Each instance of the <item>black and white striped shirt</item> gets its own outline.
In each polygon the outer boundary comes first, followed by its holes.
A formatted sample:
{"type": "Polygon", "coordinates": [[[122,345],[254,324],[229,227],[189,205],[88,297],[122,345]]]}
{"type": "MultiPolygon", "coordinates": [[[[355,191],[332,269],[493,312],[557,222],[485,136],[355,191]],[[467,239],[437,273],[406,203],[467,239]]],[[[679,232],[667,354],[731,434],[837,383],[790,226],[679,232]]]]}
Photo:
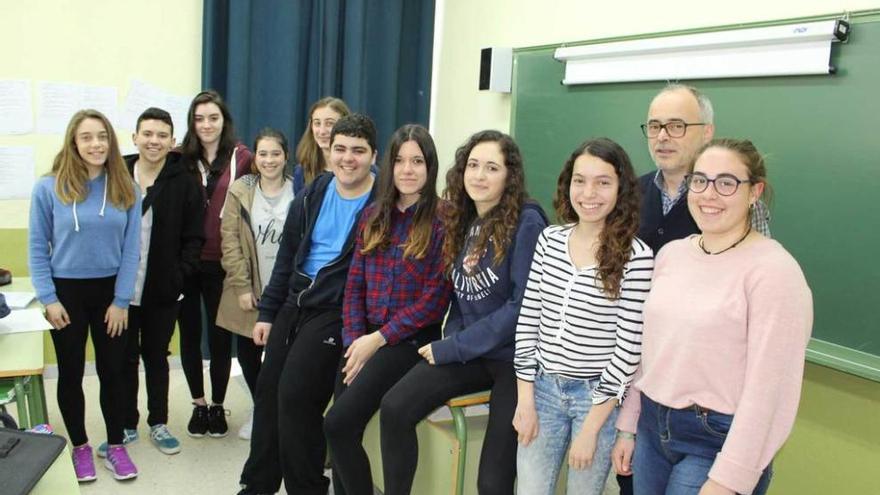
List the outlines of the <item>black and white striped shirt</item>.
{"type": "Polygon", "coordinates": [[[653,265],[653,251],[637,237],[633,239],[630,259],[625,266],[619,298],[611,300],[605,293],[595,265],[579,269],[574,265],[569,254],[569,241],[574,225],[550,226],[544,230],[537,244],[517,324],[515,364],[517,378],[532,382],[539,367],[547,373],[578,379],[599,378],[599,384],[593,391],[593,402],[599,404],[611,398],[622,399],[640,362],[642,322],[642,307],[650,288],[653,265]]]}

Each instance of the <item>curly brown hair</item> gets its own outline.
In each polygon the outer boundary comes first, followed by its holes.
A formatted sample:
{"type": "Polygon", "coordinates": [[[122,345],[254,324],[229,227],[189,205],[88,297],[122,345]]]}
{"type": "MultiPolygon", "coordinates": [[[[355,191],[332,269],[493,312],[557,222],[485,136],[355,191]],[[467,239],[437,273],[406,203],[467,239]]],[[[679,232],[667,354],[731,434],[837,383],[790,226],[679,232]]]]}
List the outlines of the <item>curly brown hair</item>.
{"type": "Polygon", "coordinates": [[[465,190],[464,175],[470,153],[476,145],[486,142],[496,142],[501,150],[507,172],[505,187],[500,202],[485,214],[480,232],[472,247],[471,253],[481,254],[488,246],[489,240],[493,241],[494,253],[493,262],[496,266],[502,262],[515,234],[522,208],[529,196],[526,191],[522,157],[518,146],[510,136],[495,130],[484,130],[473,135],[455,152],[455,163],[446,174],[446,186],[443,196],[448,202],[448,207],[442,210],[446,235],[444,241],[444,264],[449,272],[464,248],[468,232],[478,216],[475,204],[465,190]]]}
{"type": "Polygon", "coordinates": [[[614,169],[619,180],[616,205],[605,219],[605,224],[599,237],[599,248],[596,255],[598,266],[597,271],[602,282],[605,293],[614,298],[619,297],[625,265],[629,261],[632,249],[632,242],[638,229],[640,213],[640,191],[638,185],[638,180],[628,155],[619,144],[607,138],[596,138],[584,142],[574,150],[564,165],[557,182],[557,188],[553,204],[560,222],[571,223],[579,222],[579,218],[571,203],[569,191],[576,159],[585,154],[595,157],[611,165],[614,169]]]}

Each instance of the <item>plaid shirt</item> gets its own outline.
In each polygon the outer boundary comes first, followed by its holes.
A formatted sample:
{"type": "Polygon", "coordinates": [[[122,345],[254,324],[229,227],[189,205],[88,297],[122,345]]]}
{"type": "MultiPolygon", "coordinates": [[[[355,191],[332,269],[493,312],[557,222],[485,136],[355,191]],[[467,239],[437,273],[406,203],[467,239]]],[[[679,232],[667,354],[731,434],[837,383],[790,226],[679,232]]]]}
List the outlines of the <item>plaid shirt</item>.
{"type": "MultiPolygon", "coordinates": [[[[663,215],[666,216],[679,200],[686,197],[687,185],[685,181],[681,181],[675,197],[670,196],[665,189],[664,179],[661,170],[657,170],[654,179],[654,184],[661,192],[663,215]]],[[[768,207],[760,198],[755,204],[750,216],[752,228],[768,238],[771,237],[769,225],[770,221],[770,213],[768,207]]]]}
{"type": "Polygon", "coordinates": [[[403,247],[412,225],[416,206],[412,206],[402,213],[395,207],[391,215],[391,239],[387,249],[378,249],[366,255],[361,254],[363,247],[363,230],[365,222],[376,205],[372,205],[364,211],[358,230],[355,250],[345,289],[343,312],[343,346],[348,348],[356,338],[366,334],[368,324],[380,326],[379,331],[389,345],[394,345],[414,335],[419,329],[443,321],[451,296],[451,284],[444,272],[442,249],[444,234],[441,220],[435,216],[432,225],[432,236],[427,255],[421,259],[403,258],[403,247]]]}

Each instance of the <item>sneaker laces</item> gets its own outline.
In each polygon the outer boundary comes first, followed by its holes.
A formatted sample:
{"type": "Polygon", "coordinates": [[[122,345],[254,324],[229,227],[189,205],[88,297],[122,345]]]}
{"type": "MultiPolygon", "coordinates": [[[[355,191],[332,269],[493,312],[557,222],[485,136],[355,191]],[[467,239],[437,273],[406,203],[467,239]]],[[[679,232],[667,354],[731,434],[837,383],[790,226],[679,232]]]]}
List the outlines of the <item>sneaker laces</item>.
{"type": "Polygon", "coordinates": [[[74,453],[73,458],[73,462],[76,466],[80,466],[82,464],[87,464],[91,459],[92,451],[89,446],[81,446],[73,449],[74,453]]]}
{"type": "Polygon", "coordinates": [[[114,466],[114,467],[128,469],[134,468],[134,465],[127,453],[127,450],[122,446],[117,446],[115,447],[109,447],[107,457],[114,466]]]}
{"type": "Polygon", "coordinates": [[[166,425],[160,425],[152,429],[151,434],[152,438],[157,441],[161,441],[166,440],[173,438],[166,425]]]}
{"type": "Polygon", "coordinates": [[[223,406],[218,404],[215,404],[207,407],[209,407],[209,416],[211,416],[215,415],[214,411],[221,410],[223,411],[223,416],[227,417],[231,417],[231,410],[229,409],[224,408],[223,406]]]}

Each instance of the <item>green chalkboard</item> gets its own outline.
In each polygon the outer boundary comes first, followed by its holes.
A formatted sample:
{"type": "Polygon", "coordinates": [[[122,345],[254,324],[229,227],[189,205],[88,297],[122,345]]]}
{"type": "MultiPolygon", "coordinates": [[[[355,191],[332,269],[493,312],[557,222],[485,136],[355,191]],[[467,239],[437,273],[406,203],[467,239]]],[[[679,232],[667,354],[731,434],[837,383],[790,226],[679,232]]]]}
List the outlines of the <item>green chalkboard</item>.
{"type": "MultiPolygon", "coordinates": [[[[837,70],[835,75],[689,81],[711,97],[715,108],[716,136],[750,138],[767,157],[769,179],[775,191],[770,230],[801,264],[814,295],[815,321],[808,359],[880,382],[880,149],[880,19],[876,12],[852,18],[852,33],[847,43],[833,46],[832,61],[837,70]]],[[[648,105],[663,83],[631,83],[571,86],[562,86],[564,65],[553,58],[555,46],[515,50],[512,121],[511,130],[523,150],[530,192],[550,211],[557,175],[566,157],[585,138],[603,136],[616,140],[628,151],[640,174],[654,169],[638,124],[644,123],[648,105]]]]}

